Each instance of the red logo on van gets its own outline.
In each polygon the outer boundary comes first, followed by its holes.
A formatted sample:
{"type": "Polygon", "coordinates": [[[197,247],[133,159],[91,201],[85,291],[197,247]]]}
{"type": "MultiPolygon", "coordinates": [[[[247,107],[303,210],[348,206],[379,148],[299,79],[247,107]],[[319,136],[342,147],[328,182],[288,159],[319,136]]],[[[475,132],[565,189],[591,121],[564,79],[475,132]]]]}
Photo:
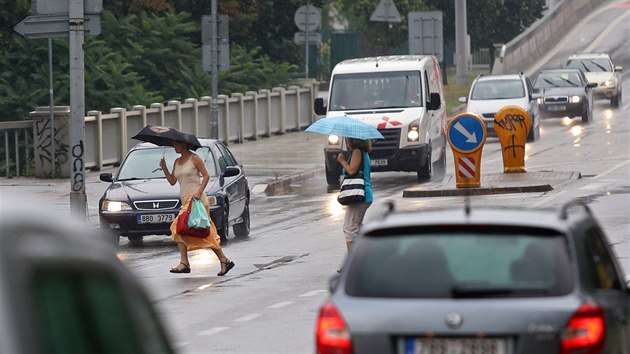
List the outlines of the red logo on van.
{"type": "Polygon", "coordinates": [[[384,129],[388,126],[386,125],[389,124],[392,126],[397,126],[402,125],[402,123],[394,120],[390,121],[390,118],[386,116],[383,116],[382,119],[383,122],[382,122],[377,125],[377,129],[384,129]]]}

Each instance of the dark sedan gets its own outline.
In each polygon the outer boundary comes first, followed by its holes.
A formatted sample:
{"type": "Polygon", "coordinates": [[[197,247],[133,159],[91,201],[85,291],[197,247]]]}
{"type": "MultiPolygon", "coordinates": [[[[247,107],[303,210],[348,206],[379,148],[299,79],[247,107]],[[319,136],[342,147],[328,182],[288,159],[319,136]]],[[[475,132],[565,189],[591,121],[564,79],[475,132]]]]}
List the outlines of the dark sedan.
{"type": "Polygon", "coordinates": [[[572,117],[581,116],[582,122],[586,123],[592,120],[593,108],[593,97],[592,88],[598,85],[595,83],[589,83],[582,71],[575,69],[555,69],[541,71],[534,83],[534,92],[539,105],[540,116],[544,118],[555,117],[572,117]]]}
{"type": "MultiPolygon", "coordinates": [[[[164,156],[169,167],[179,155],[170,147],[159,147],[150,143],[140,143],[129,151],[116,175],[109,173],[103,173],[99,176],[102,181],[111,183],[99,201],[100,228],[112,230],[119,235],[128,237],[130,241],[138,242],[146,235],[170,235],[170,225],[178,213],[182,202],[179,196],[179,185],[170,186],[159,166],[159,160],[164,156]]],[[[227,241],[231,225],[236,237],[245,237],[249,235],[250,226],[249,207],[250,197],[248,183],[243,167],[239,164],[226,146],[219,141],[211,139],[198,139],[203,146],[195,151],[205,162],[210,178],[206,192],[210,203],[211,215],[223,242],[227,241]]]]}

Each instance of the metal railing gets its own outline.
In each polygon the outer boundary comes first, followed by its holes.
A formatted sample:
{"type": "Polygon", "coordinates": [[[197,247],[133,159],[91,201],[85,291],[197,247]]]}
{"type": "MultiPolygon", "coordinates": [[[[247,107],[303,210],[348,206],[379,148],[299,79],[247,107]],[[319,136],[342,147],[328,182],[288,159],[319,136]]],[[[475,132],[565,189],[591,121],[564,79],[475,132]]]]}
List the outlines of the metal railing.
{"type": "Polygon", "coordinates": [[[0,150],[2,153],[0,159],[3,163],[0,163],[0,174],[8,177],[19,176],[30,173],[30,163],[33,157],[32,150],[32,146],[33,128],[33,120],[26,121],[0,122],[0,150]],[[19,139],[22,134],[22,140],[19,139]]]}

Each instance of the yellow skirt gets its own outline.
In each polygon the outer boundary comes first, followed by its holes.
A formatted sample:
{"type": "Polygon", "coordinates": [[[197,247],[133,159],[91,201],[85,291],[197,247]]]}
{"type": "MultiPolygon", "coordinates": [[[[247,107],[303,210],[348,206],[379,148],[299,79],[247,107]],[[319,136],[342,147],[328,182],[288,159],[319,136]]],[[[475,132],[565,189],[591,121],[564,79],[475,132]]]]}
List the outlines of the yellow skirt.
{"type": "MultiPolygon", "coordinates": [[[[185,244],[189,250],[201,249],[205,248],[220,249],[220,237],[215,226],[215,222],[211,220],[210,232],[208,237],[203,238],[181,235],[177,234],[176,231],[177,220],[188,208],[191,197],[189,197],[183,204],[181,209],[178,215],[172,223],[170,228],[172,235],[172,240],[176,242],[180,242],[185,244]]],[[[206,198],[202,198],[202,201],[206,208],[208,215],[210,215],[208,202],[206,198]]]]}

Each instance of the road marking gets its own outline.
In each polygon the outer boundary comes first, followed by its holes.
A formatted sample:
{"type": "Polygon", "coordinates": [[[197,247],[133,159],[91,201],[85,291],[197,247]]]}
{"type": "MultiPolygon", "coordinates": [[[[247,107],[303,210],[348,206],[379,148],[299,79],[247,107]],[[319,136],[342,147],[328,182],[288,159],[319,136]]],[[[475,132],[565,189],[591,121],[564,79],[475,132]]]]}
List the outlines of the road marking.
{"type": "Polygon", "coordinates": [[[630,163],[630,160],[627,160],[623,162],[596,176],[595,179],[599,179],[606,176],[607,175],[620,168],[623,167],[629,163],[630,163]]]}
{"type": "Polygon", "coordinates": [[[274,309],[281,308],[292,304],[295,302],[287,301],[286,302],[282,302],[271,305],[266,308],[270,309],[274,309]]]}
{"type": "Polygon", "coordinates": [[[247,322],[262,316],[262,314],[256,313],[251,313],[253,314],[246,315],[236,319],[232,321],[236,322],[247,322]]]}
{"type": "Polygon", "coordinates": [[[316,291],[312,291],[299,295],[299,297],[309,297],[316,296],[323,293],[327,293],[329,291],[325,290],[314,290],[316,291]]]}
{"type": "Polygon", "coordinates": [[[590,52],[594,50],[597,45],[599,45],[600,42],[607,37],[609,33],[613,30],[616,25],[629,15],[630,15],[630,11],[626,11],[624,14],[618,17],[614,20],[608,25],[607,26],[604,31],[601,32],[585,50],[585,52],[590,52]]]}
{"type": "Polygon", "coordinates": [[[230,327],[214,327],[205,331],[199,332],[198,335],[201,336],[211,336],[219,333],[224,331],[228,329],[230,329],[230,327]]]}
{"type": "Polygon", "coordinates": [[[198,287],[197,290],[203,290],[213,285],[212,284],[211,282],[210,284],[206,284],[198,287]]]}

